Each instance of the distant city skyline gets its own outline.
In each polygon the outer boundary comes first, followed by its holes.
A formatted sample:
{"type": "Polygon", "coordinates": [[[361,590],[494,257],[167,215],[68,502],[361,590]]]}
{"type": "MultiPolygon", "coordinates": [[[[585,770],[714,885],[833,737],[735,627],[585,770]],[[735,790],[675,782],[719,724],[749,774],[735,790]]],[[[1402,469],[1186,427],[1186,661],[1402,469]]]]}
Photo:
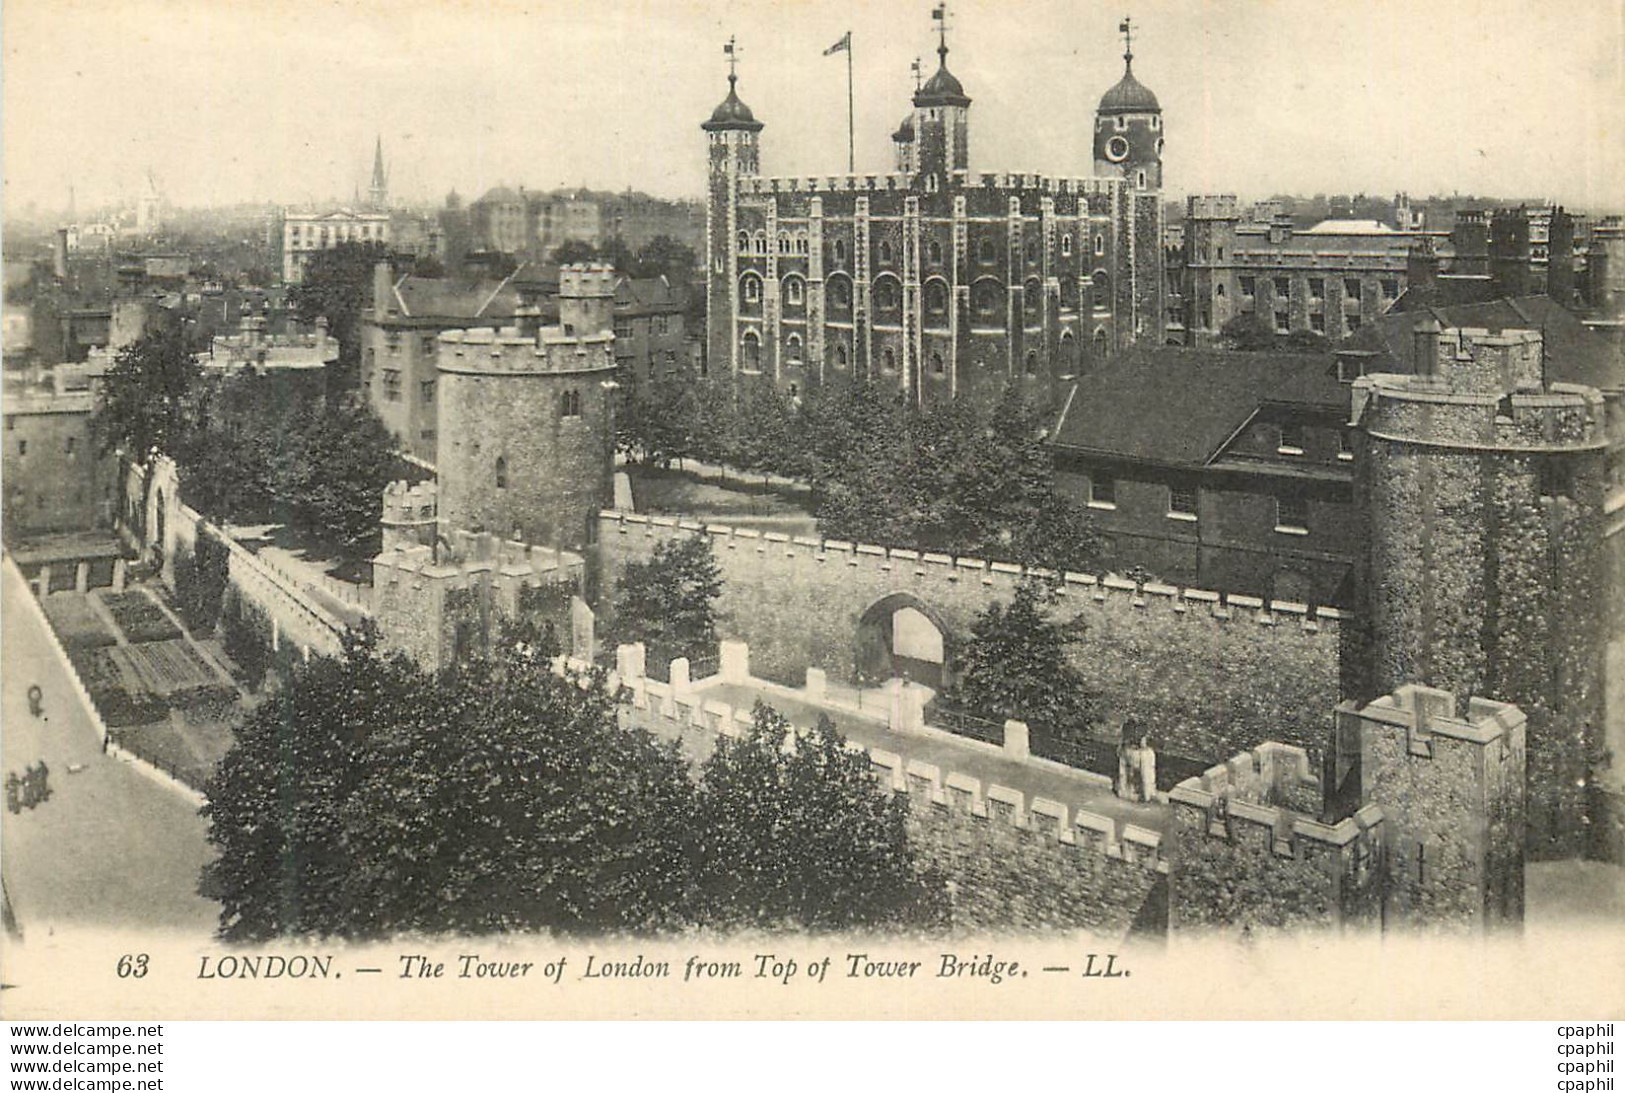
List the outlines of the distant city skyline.
{"type": "MultiPolygon", "coordinates": [[[[193,207],[254,201],[301,206],[366,194],[375,135],[382,135],[395,200],[438,203],[453,187],[470,201],[495,184],[644,191],[666,198],[700,197],[706,148],[698,126],[727,91],[722,42],[738,38],[740,94],[763,123],[764,174],[839,174],[846,162],[846,58],[822,52],[852,30],[858,171],[880,173],[892,167],[890,135],[910,107],[912,59],[935,69],[929,1],[858,6],[821,2],[543,4],[525,11],[406,0],[384,9],[298,0],[256,5],[185,0],[123,0],[113,8],[74,0],[10,0],[4,8],[4,170],[6,210],[65,210],[70,185],[81,210],[135,199],[150,168],[173,204],[193,207]]],[[[1555,199],[1578,210],[1625,210],[1625,0],[1556,3],[1516,0],[1428,5],[1387,0],[1335,9],[1306,0],[1226,4],[1188,0],[1141,0],[1114,7],[1048,0],[1006,4],[969,0],[950,6],[949,64],[971,97],[971,169],[1089,175],[1093,107],[1122,72],[1122,15],[1135,19],[1135,74],[1160,97],[1167,129],[1167,193],[1448,194],[1555,199]]]]}

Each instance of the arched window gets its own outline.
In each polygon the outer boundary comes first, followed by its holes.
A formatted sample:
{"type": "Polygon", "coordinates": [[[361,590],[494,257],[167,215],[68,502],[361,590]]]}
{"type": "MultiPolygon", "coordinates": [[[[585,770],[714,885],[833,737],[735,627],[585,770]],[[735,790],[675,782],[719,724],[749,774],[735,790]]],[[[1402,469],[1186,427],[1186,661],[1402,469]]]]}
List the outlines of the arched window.
{"type": "Polygon", "coordinates": [[[1078,305],[1077,280],[1068,273],[1059,278],[1060,298],[1060,306],[1064,309],[1076,309],[1078,305]]]}
{"type": "Polygon", "coordinates": [[[1003,293],[1002,287],[996,281],[989,279],[977,283],[973,289],[973,305],[978,318],[994,318],[1000,313],[1003,293]]]}
{"type": "Polygon", "coordinates": [[[1023,294],[1024,310],[1029,317],[1036,317],[1039,311],[1042,293],[1041,283],[1035,277],[1027,281],[1024,287],[1023,294]]]}
{"type": "Polygon", "coordinates": [[[1104,358],[1108,349],[1108,340],[1106,332],[1103,328],[1097,328],[1093,336],[1093,341],[1094,351],[1097,358],[1104,358]]]}
{"type": "Polygon", "coordinates": [[[886,347],[883,352],[883,369],[888,372],[895,370],[896,364],[895,351],[890,347],[886,347]]]}
{"type": "Polygon", "coordinates": [[[933,374],[938,375],[944,374],[945,369],[944,360],[940,352],[933,351],[930,357],[930,361],[933,374]]]}
{"type": "Polygon", "coordinates": [[[760,303],[762,286],[760,278],[754,275],[746,275],[742,280],[742,295],[745,302],[750,303],[760,303]]]}
{"type": "Polygon", "coordinates": [[[947,291],[942,282],[934,280],[927,282],[925,289],[925,305],[928,313],[940,314],[946,311],[947,305],[947,291]]]}
{"type": "Polygon", "coordinates": [[[1036,238],[1030,238],[1026,244],[1026,253],[1027,261],[1035,264],[1038,260],[1038,242],[1036,238]]]}
{"type": "Polygon", "coordinates": [[[843,342],[836,345],[835,358],[836,367],[845,368],[848,363],[848,353],[847,348],[843,342]]]}
{"type": "MultiPolygon", "coordinates": [[[[581,397],[579,391],[569,390],[561,393],[560,402],[560,414],[561,418],[581,417],[581,397]]],[[[501,471],[505,479],[505,467],[501,471]]]]}
{"type": "Polygon", "coordinates": [[[829,283],[829,294],[832,305],[841,309],[845,309],[851,307],[851,286],[849,281],[844,277],[833,278],[829,283]]]}
{"type": "Polygon", "coordinates": [[[846,246],[843,240],[838,239],[834,241],[833,250],[833,259],[836,264],[843,264],[846,260],[846,246]]]}
{"type": "Polygon", "coordinates": [[[1141,189],[1145,189],[1147,185],[1147,173],[1144,169],[1140,169],[1137,173],[1137,188],[1141,189]]]}
{"type": "Polygon", "coordinates": [[[940,241],[933,239],[929,245],[929,261],[934,265],[940,265],[943,260],[943,250],[940,241]]]}
{"type": "Polygon", "coordinates": [[[1103,269],[1096,269],[1091,276],[1095,295],[1095,303],[1097,307],[1106,307],[1110,298],[1110,275],[1103,269]]]}
{"type": "Polygon", "coordinates": [[[742,231],[738,233],[738,248],[741,253],[748,253],[750,249],[750,238],[748,233],[742,231]]]}
{"type": "Polygon", "coordinates": [[[803,342],[800,333],[790,333],[786,339],[786,350],[787,358],[792,361],[799,361],[802,357],[803,342]]]}
{"type": "Polygon", "coordinates": [[[508,484],[507,475],[507,467],[505,457],[498,456],[495,465],[495,486],[499,489],[506,489],[508,484]]]}
{"type": "Polygon", "coordinates": [[[760,337],[753,331],[746,331],[742,338],[742,355],[744,368],[754,369],[760,366],[760,337]]]}
{"type": "Polygon", "coordinates": [[[1103,256],[1105,253],[1105,243],[1103,234],[1096,234],[1094,237],[1094,254],[1097,256],[1103,256]]]}
{"type": "Polygon", "coordinates": [[[1061,236],[1061,252],[1063,256],[1072,256],[1072,237],[1070,233],[1066,233],[1061,236]]]}
{"type": "Polygon", "coordinates": [[[1028,376],[1036,376],[1038,373],[1038,356],[1036,352],[1029,350],[1026,355],[1025,360],[1025,371],[1028,376]]]}
{"type": "Polygon", "coordinates": [[[808,233],[804,230],[798,232],[795,239],[795,249],[797,254],[804,255],[809,254],[809,240],[808,233]]]}
{"type": "Polygon", "coordinates": [[[1060,343],[1061,369],[1062,373],[1071,373],[1076,365],[1076,340],[1072,332],[1068,330],[1063,332],[1060,343]]]}
{"type": "Polygon", "coordinates": [[[768,251],[767,240],[765,231],[759,230],[755,234],[754,239],[756,252],[765,255],[768,251]]]}
{"type": "Polygon", "coordinates": [[[804,301],[804,281],[798,276],[790,276],[783,279],[785,302],[791,306],[801,306],[804,301]]]}
{"type": "Polygon", "coordinates": [[[983,239],[980,244],[979,251],[980,260],[984,263],[991,263],[995,261],[997,253],[996,247],[992,239],[983,239]]]}
{"type": "Polygon", "coordinates": [[[787,254],[791,253],[791,238],[788,232],[780,232],[778,238],[778,249],[780,254],[787,254]]]}
{"type": "Polygon", "coordinates": [[[1215,285],[1215,296],[1221,298],[1225,296],[1225,286],[1222,282],[1215,285]]]}
{"type": "Polygon", "coordinates": [[[885,277],[876,281],[874,287],[875,305],[878,310],[894,310],[900,306],[899,290],[895,278],[885,277]]]}

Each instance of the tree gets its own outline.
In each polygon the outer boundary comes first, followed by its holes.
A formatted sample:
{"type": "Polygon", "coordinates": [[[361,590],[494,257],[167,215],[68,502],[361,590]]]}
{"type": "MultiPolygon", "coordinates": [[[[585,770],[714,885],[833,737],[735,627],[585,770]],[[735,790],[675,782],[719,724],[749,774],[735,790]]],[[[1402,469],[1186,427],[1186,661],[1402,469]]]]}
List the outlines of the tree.
{"type": "Polygon", "coordinates": [[[297,459],[277,488],[291,508],[294,520],[352,557],[369,557],[377,551],[383,490],[395,477],[394,439],[374,410],[355,395],[327,399],[319,412],[310,418],[299,438],[297,459]]]}
{"type": "Polygon", "coordinates": [[[1328,343],[1325,336],[1312,330],[1296,330],[1279,337],[1277,347],[1284,351],[1307,352],[1320,352],[1326,350],[1328,343]]]}
{"type": "Polygon", "coordinates": [[[1236,316],[1224,324],[1220,333],[1224,348],[1242,351],[1265,351],[1275,348],[1276,335],[1267,323],[1255,312],[1247,312],[1236,316]]]}
{"type": "Polygon", "coordinates": [[[595,261],[599,253],[591,244],[578,240],[566,240],[555,249],[552,255],[552,263],[560,266],[595,261]]]}
{"type": "Polygon", "coordinates": [[[634,272],[637,262],[636,257],[625,240],[618,235],[611,237],[597,248],[597,261],[609,265],[619,273],[630,274],[634,272]]]}
{"type": "Polygon", "coordinates": [[[188,350],[178,324],[156,324],[132,344],[120,350],[104,378],[102,395],[93,419],[93,431],[104,454],[120,447],[134,459],[143,460],[153,448],[172,453],[185,445],[197,416],[198,382],[202,371],[188,350]]]}
{"type": "Polygon", "coordinates": [[[351,933],[371,937],[408,931],[465,935],[541,928],[564,933],[659,929],[676,923],[689,885],[692,786],[676,744],[657,744],[646,731],[620,727],[601,675],[585,682],[557,676],[526,647],[444,672],[422,690],[427,702],[374,734],[366,748],[368,771],[340,812],[356,866],[345,883],[351,933]]]}
{"type": "Polygon", "coordinates": [[[1095,716],[1095,699],[1070,661],[1067,650],[1081,639],[1082,620],[1060,623],[1050,617],[1049,610],[1059,597],[1052,587],[1031,579],[1021,582],[1009,605],[994,602],[975,619],[970,637],[956,658],[954,685],[944,697],[947,702],[990,720],[1017,719],[1058,734],[1085,736],[1095,716]]]}
{"type": "Polygon", "coordinates": [[[318,317],[326,317],[331,335],[339,341],[340,349],[334,386],[343,389],[356,387],[359,371],[362,310],[369,304],[369,289],[375,264],[389,258],[388,247],[378,242],[344,242],[330,249],[314,252],[304,270],[301,283],[293,288],[290,298],[299,322],[313,324],[318,317]]]}
{"type": "Polygon", "coordinates": [[[942,879],[921,868],[908,838],[906,803],[878,790],[866,756],[846,750],[844,739],[827,718],[797,736],[792,751],[783,748],[792,726],[779,712],[758,702],[749,731],[741,738],[722,737],[702,770],[694,823],[699,851],[694,893],[694,917],[708,926],[827,931],[886,928],[914,929],[946,926],[949,913],[942,879]]]}
{"type": "Polygon", "coordinates": [[[610,628],[610,645],[643,641],[649,664],[661,666],[678,657],[695,658],[712,655],[717,647],[714,601],[721,595],[721,571],[707,536],[693,536],[659,543],[648,562],[630,562],[625,566],[615,590],[613,619],[610,628]]]}
{"type": "Polygon", "coordinates": [[[351,636],[341,658],[315,658],[250,715],[208,788],[209,839],[221,852],[204,870],[202,890],[222,902],[221,936],[231,941],[254,941],[290,934],[369,938],[404,932],[465,933],[545,928],[565,932],[658,928],[676,921],[690,883],[693,789],[675,745],[659,745],[644,731],[620,728],[601,675],[585,680],[555,676],[529,646],[505,645],[494,658],[429,676],[399,655],[381,653],[372,630],[351,636]]]}
{"type": "Polygon", "coordinates": [[[699,260],[693,248],[667,235],[661,234],[651,238],[638,250],[633,266],[633,274],[638,277],[654,277],[665,276],[674,283],[685,284],[694,279],[699,265],[699,260]]]}
{"type": "Polygon", "coordinates": [[[221,903],[220,936],[227,941],[262,941],[284,934],[347,935],[352,914],[345,897],[356,862],[343,826],[346,807],[366,774],[367,740],[382,727],[411,716],[421,704],[422,676],[402,657],[381,654],[375,630],[350,636],[342,658],[319,657],[294,672],[290,685],[254,709],[235,733],[233,744],[205,789],[209,839],[220,854],[204,867],[199,890],[221,903]]]}

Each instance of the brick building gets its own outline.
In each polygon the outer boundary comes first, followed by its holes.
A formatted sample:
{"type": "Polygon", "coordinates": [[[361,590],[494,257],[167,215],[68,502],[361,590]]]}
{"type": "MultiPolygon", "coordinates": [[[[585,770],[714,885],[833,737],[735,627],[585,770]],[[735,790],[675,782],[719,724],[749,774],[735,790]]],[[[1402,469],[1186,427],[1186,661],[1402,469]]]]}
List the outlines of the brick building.
{"type": "Polygon", "coordinates": [[[438,443],[437,364],[440,332],[484,322],[505,325],[513,319],[522,303],[512,277],[498,281],[397,276],[386,262],[374,268],[370,306],[363,314],[360,382],[372,406],[399,440],[402,450],[422,461],[434,462],[438,443]]]}
{"type": "Polygon", "coordinates": [[[688,286],[675,284],[663,276],[654,278],[619,278],[616,285],[613,324],[617,365],[640,378],[670,377],[694,370],[699,348],[698,340],[689,331],[685,316],[690,303],[688,286]]]}
{"type": "Polygon", "coordinates": [[[1355,550],[1351,504],[1353,442],[1348,423],[1349,387],[1339,382],[1332,358],[1324,354],[1252,353],[1164,347],[1133,352],[1077,382],[1051,434],[1058,488],[1086,510],[1107,541],[1106,564],[1122,569],[1141,566],[1160,580],[1232,593],[1307,603],[1347,605],[1353,595],[1349,581],[1355,550]]]}
{"type": "Polygon", "coordinates": [[[1451,233],[1410,227],[1395,228],[1375,220],[1327,220],[1302,230],[1272,202],[1244,210],[1233,196],[1194,196],[1188,199],[1181,282],[1188,345],[1215,345],[1227,321],[1251,314],[1279,335],[1304,330],[1337,342],[1375,321],[1406,289],[1410,251],[1423,245],[1448,263],[1455,256],[1451,233]]]}
{"type": "Polygon", "coordinates": [[[863,376],[921,403],[960,397],[994,398],[1013,382],[1038,401],[1052,400],[1074,374],[1133,345],[1163,340],[1162,114],[1155,95],[1134,77],[1130,52],[1122,79],[1102,97],[1094,114],[1094,170],[1088,175],[1050,176],[970,171],[970,96],[948,68],[945,35],[936,72],[915,94],[911,112],[895,136],[898,169],[889,174],[775,178],[761,174],[762,125],[739,97],[733,73],[727,97],[705,123],[710,162],[706,236],[708,356],[712,373],[789,392],[863,376]]]}

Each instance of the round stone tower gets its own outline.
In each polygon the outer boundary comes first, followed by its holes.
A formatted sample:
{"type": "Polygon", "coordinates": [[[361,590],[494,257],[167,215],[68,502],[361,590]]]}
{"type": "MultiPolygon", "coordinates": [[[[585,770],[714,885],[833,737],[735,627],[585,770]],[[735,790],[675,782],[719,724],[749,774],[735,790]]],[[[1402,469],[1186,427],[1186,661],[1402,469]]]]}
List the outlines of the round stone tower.
{"type": "Polygon", "coordinates": [[[1359,583],[1359,641],[1349,648],[1347,691],[1368,699],[1416,682],[1454,693],[1459,704],[1472,695],[1516,704],[1528,717],[1528,854],[1537,860],[1577,856],[1587,850],[1592,778],[1602,758],[1604,639],[1602,528],[1605,476],[1603,403],[1596,389],[1545,382],[1542,335],[1530,330],[1443,330],[1429,318],[1415,327],[1415,375],[1374,375],[1356,381],[1352,415],[1358,424],[1356,501],[1365,521],[1366,546],[1359,583]]]}
{"type": "Polygon", "coordinates": [[[560,326],[541,328],[532,338],[513,328],[445,331],[439,338],[438,514],[443,528],[487,532],[529,543],[579,551],[589,542],[592,520],[612,495],[614,373],[612,318],[615,277],[609,266],[575,266],[560,269],[560,326]]]}

